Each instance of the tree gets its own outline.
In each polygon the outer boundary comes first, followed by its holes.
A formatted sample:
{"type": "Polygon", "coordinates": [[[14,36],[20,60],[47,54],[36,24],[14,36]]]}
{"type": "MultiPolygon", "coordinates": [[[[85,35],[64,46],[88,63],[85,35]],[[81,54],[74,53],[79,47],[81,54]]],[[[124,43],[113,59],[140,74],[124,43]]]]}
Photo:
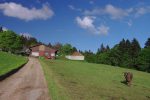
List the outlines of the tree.
{"type": "Polygon", "coordinates": [[[108,50],[109,52],[110,48],[107,44],[106,49],[107,52],[108,50]]]}
{"type": "Polygon", "coordinates": [[[60,50],[62,46],[62,44],[58,42],[59,43],[54,44],[53,47],[55,49],[60,50]]]}
{"type": "Polygon", "coordinates": [[[96,55],[99,55],[101,52],[99,48],[98,47],[96,55]]]}
{"type": "Polygon", "coordinates": [[[0,37],[0,48],[1,46],[2,50],[6,51],[10,51],[13,49],[11,48],[14,43],[14,42],[16,38],[16,34],[14,32],[10,31],[3,31],[5,32],[1,32],[0,37]]]}
{"type": "Polygon", "coordinates": [[[118,48],[123,55],[126,51],[126,42],[123,38],[122,41],[120,41],[118,48]]]}
{"type": "Polygon", "coordinates": [[[37,44],[38,44],[37,39],[33,37],[30,37],[27,42],[27,45],[29,46],[33,46],[37,44]]]}
{"type": "Polygon", "coordinates": [[[62,46],[60,51],[62,51],[60,52],[64,55],[70,55],[72,52],[72,48],[71,44],[66,44],[62,46]]]}
{"type": "Polygon", "coordinates": [[[1,28],[0,26],[0,32],[4,31],[3,30],[2,26],[1,28]]]}
{"type": "Polygon", "coordinates": [[[127,38],[126,43],[126,51],[129,55],[131,48],[131,43],[127,38]]]}
{"type": "Polygon", "coordinates": [[[135,56],[135,59],[138,55],[141,49],[141,48],[138,41],[134,38],[132,41],[131,46],[131,55],[134,59],[135,56]]]}
{"type": "Polygon", "coordinates": [[[150,38],[148,38],[145,44],[145,48],[146,48],[150,47],[150,38]]]}
{"type": "Polygon", "coordinates": [[[90,63],[96,63],[96,55],[92,52],[89,50],[90,51],[86,51],[82,54],[85,56],[85,61],[89,62],[90,63]]]}
{"type": "Polygon", "coordinates": [[[16,52],[14,51],[19,50],[23,47],[22,46],[21,37],[12,31],[3,31],[5,32],[1,32],[0,35],[0,48],[4,51],[16,52]]]}
{"type": "Polygon", "coordinates": [[[77,51],[76,47],[73,47],[71,53],[76,52],[77,51]]]}
{"type": "Polygon", "coordinates": [[[79,50],[79,53],[83,54],[85,53],[81,50],[79,50]]]}
{"type": "Polygon", "coordinates": [[[16,39],[14,43],[11,47],[13,51],[18,51],[22,49],[23,47],[23,41],[22,43],[21,38],[18,34],[18,36],[16,36],[16,39]]]}
{"type": "Polygon", "coordinates": [[[137,64],[137,59],[141,50],[141,48],[138,41],[134,38],[132,41],[131,46],[131,52],[130,52],[132,63],[131,65],[136,68],[137,68],[136,62],[137,64]]]}
{"type": "Polygon", "coordinates": [[[32,37],[27,37],[23,35],[21,35],[21,39],[23,43],[23,47],[29,48],[31,46],[38,44],[43,44],[40,42],[38,42],[36,38],[32,37]]]}
{"type": "Polygon", "coordinates": [[[103,44],[101,44],[101,48],[100,49],[98,48],[96,55],[96,61],[95,59],[96,63],[109,64],[110,64],[109,59],[109,53],[110,49],[108,45],[107,44],[106,49],[103,44]]]}
{"type": "Polygon", "coordinates": [[[106,51],[106,49],[102,43],[101,45],[100,52],[102,53],[106,51]]]}
{"type": "Polygon", "coordinates": [[[138,63],[138,69],[137,67],[138,70],[150,72],[150,47],[149,47],[142,49],[142,50],[139,55],[137,65],[138,63]]]}
{"type": "MultiPolygon", "coordinates": [[[[115,46],[115,52],[116,50],[115,57],[117,54],[117,58],[116,58],[118,62],[117,61],[118,65],[119,66],[124,67],[128,67],[125,65],[125,61],[127,56],[126,51],[127,53],[126,46],[126,40],[124,39],[122,39],[117,46],[116,48],[115,46]]],[[[113,55],[113,54],[112,53],[112,55],[113,55]]]]}
{"type": "Polygon", "coordinates": [[[109,64],[111,64],[110,59],[109,55],[110,57],[110,53],[108,52],[104,52],[102,53],[98,55],[97,55],[96,59],[96,63],[107,64],[111,65],[109,64]]]}
{"type": "Polygon", "coordinates": [[[113,47],[110,51],[110,56],[109,54],[111,65],[116,65],[114,66],[118,65],[116,66],[126,67],[130,67],[131,63],[130,53],[129,55],[131,45],[130,41],[127,39],[128,40],[122,39],[119,44],[113,47]]]}
{"type": "Polygon", "coordinates": [[[101,53],[105,52],[106,50],[105,46],[104,48],[103,42],[100,47],[99,49],[98,47],[97,54],[98,55],[101,53]]]}
{"type": "Polygon", "coordinates": [[[119,46],[120,45],[115,45],[110,51],[109,55],[110,63],[111,65],[116,66],[120,66],[121,64],[121,53],[119,49],[118,50],[119,46]]]}
{"type": "Polygon", "coordinates": [[[52,44],[50,43],[49,42],[48,47],[52,48],[52,44]]]}

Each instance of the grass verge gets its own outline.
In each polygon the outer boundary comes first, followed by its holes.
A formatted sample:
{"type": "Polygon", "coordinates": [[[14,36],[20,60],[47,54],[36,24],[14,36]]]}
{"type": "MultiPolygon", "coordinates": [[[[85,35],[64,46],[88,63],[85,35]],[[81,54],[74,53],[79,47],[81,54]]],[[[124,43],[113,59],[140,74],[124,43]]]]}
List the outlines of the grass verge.
{"type": "Polygon", "coordinates": [[[19,56],[12,54],[4,52],[1,52],[0,50],[0,76],[1,76],[8,73],[13,70],[18,68],[19,67],[20,67],[28,61],[29,60],[25,57],[19,56]]]}

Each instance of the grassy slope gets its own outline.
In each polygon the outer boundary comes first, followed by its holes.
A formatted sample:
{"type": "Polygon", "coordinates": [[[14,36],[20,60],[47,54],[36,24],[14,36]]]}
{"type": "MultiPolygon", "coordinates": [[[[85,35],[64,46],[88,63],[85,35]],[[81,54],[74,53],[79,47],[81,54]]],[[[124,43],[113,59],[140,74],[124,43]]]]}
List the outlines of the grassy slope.
{"type": "Polygon", "coordinates": [[[1,52],[0,50],[0,76],[16,68],[21,66],[22,65],[27,62],[27,58],[20,56],[18,56],[4,52],[1,52]]]}
{"type": "Polygon", "coordinates": [[[101,100],[105,99],[111,100],[109,99],[116,100],[145,100],[150,99],[150,74],[138,71],[127,69],[126,69],[99,64],[93,64],[82,62],[70,61],[66,61],[56,60],[54,61],[42,60],[41,63],[43,67],[48,84],[50,93],[52,100],[101,100]],[[125,71],[129,71],[133,73],[134,74],[133,83],[131,87],[126,86],[126,85],[120,82],[124,80],[123,73],[125,71]]]}

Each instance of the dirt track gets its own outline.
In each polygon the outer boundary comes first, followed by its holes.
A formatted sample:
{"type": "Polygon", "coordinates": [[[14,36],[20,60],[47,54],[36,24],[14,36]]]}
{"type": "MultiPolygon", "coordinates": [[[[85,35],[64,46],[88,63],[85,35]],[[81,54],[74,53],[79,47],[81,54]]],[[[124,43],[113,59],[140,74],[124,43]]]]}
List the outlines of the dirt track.
{"type": "Polygon", "coordinates": [[[49,98],[47,85],[44,76],[41,65],[40,64],[38,60],[34,58],[29,58],[29,62],[21,69],[16,73],[8,78],[0,82],[0,100],[50,100],[49,98]]]}

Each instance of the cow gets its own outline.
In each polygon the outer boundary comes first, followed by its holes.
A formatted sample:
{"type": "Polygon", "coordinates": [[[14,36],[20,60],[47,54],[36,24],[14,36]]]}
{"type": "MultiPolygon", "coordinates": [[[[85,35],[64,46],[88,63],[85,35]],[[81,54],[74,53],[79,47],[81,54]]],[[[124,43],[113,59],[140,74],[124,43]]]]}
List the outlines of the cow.
{"type": "Polygon", "coordinates": [[[130,72],[124,72],[125,81],[128,86],[132,85],[131,84],[131,82],[133,78],[133,74],[130,72]]]}

